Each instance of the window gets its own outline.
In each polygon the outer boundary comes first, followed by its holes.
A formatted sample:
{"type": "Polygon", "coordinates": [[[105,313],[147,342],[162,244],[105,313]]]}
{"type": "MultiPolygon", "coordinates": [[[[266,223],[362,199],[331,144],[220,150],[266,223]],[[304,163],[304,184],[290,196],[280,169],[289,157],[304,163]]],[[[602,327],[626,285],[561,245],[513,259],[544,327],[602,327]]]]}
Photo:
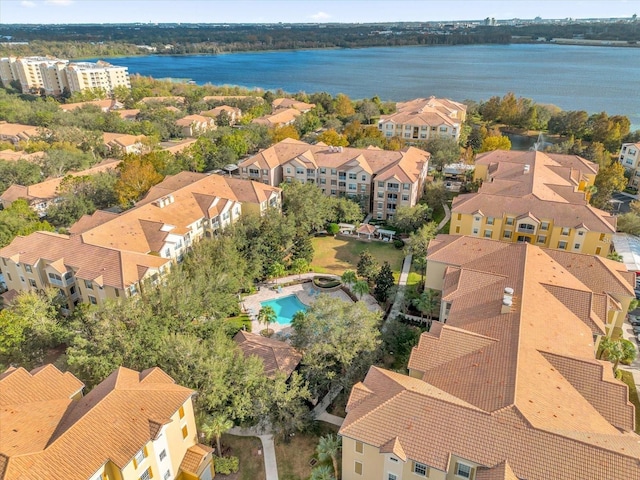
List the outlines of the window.
{"type": "Polygon", "coordinates": [[[29,283],[31,287],[36,288],[37,286],[36,282],[34,281],[36,280],[30,279],[29,278],[29,283]]]}
{"type": "Polygon", "coordinates": [[[384,188],[384,183],[383,181],[379,181],[378,183],[378,187],[380,188],[384,188]]]}
{"type": "Polygon", "coordinates": [[[416,462],[414,462],[413,467],[413,473],[420,476],[426,476],[427,474],[427,466],[424,464],[416,462]]]}
{"type": "Polygon", "coordinates": [[[549,228],[549,223],[547,222],[542,222],[540,226],[540,229],[544,231],[548,230],[549,228]]]}
{"type": "Polygon", "coordinates": [[[384,208],[383,207],[383,203],[382,202],[378,202],[377,204],[377,208],[380,209],[384,208]]]}
{"type": "Polygon", "coordinates": [[[595,254],[598,255],[600,255],[601,251],[601,247],[597,247],[596,250],[595,254]]]}
{"type": "Polygon", "coordinates": [[[510,217],[507,217],[505,221],[505,224],[508,226],[512,226],[514,223],[514,219],[510,217]]]}
{"type": "Polygon", "coordinates": [[[136,466],[141,464],[144,460],[146,457],[146,452],[144,447],[142,450],[138,452],[134,458],[136,466]]]}
{"type": "Polygon", "coordinates": [[[490,230],[484,230],[484,238],[491,238],[492,235],[492,231],[490,230]]]}
{"type": "Polygon", "coordinates": [[[291,169],[290,167],[286,167],[286,173],[289,174],[291,173],[291,169]]]}
{"type": "Polygon", "coordinates": [[[336,175],[337,173],[337,169],[331,169],[331,175],[336,175]]]}
{"type": "Polygon", "coordinates": [[[336,186],[337,184],[337,180],[333,180],[332,178],[331,182],[331,186],[332,185],[336,186]]]}
{"type": "Polygon", "coordinates": [[[388,476],[388,480],[397,480],[397,476],[395,474],[389,473],[388,476]]]}
{"type": "Polygon", "coordinates": [[[574,244],[574,249],[580,249],[581,245],[579,244],[574,244]]]}
{"type": "Polygon", "coordinates": [[[75,286],[71,286],[70,290],[70,294],[73,295],[76,293],[76,289],[75,286]]]}
{"type": "Polygon", "coordinates": [[[403,190],[409,190],[410,188],[410,184],[408,183],[403,183],[403,190]]]}
{"type": "Polygon", "coordinates": [[[397,463],[398,461],[398,459],[394,457],[390,457],[390,461],[397,463]]]}
{"type": "Polygon", "coordinates": [[[487,225],[494,225],[494,218],[492,217],[487,217],[486,222],[487,225]]]}
{"type": "Polygon", "coordinates": [[[48,273],[49,280],[53,282],[53,283],[57,283],[61,284],[62,282],[62,277],[59,275],[52,273],[48,273]]]}
{"type": "Polygon", "coordinates": [[[462,218],[462,214],[458,213],[457,215],[457,219],[459,222],[462,218]]]}
{"type": "Polygon", "coordinates": [[[29,265],[24,264],[24,268],[27,273],[32,273],[32,267],[29,265]]]}
{"type": "Polygon", "coordinates": [[[475,235],[478,235],[479,231],[478,228],[474,228],[472,232],[474,236],[475,235]]]}
{"type": "Polygon", "coordinates": [[[167,470],[164,475],[164,480],[168,480],[171,476],[170,470],[167,470]]]}
{"type": "Polygon", "coordinates": [[[20,276],[20,280],[23,284],[25,282],[25,278],[22,276],[20,276]]]}
{"type": "Polygon", "coordinates": [[[362,184],[360,184],[360,191],[365,192],[366,190],[366,185],[362,184]]]}
{"type": "Polygon", "coordinates": [[[460,226],[456,226],[456,228],[455,233],[458,234],[460,233],[460,226]]]}
{"type": "Polygon", "coordinates": [[[384,193],[382,192],[378,192],[377,196],[379,197],[377,198],[384,198],[384,193]]]}
{"type": "Polygon", "coordinates": [[[136,284],[132,284],[129,288],[130,297],[136,294],[137,294],[137,288],[136,284]]]}
{"type": "Polygon", "coordinates": [[[356,441],[355,444],[355,451],[358,453],[363,453],[363,443],[359,441],[356,441]]]}
{"type": "Polygon", "coordinates": [[[9,281],[13,280],[12,279],[11,276],[8,272],[6,273],[5,274],[9,281]]]}
{"type": "Polygon", "coordinates": [[[361,462],[355,462],[354,472],[359,475],[362,475],[363,467],[361,462]]]}
{"type": "Polygon", "coordinates": [[[542,243],[542,244],[546,243],[546,236],[540,235],[537,238],[537,243],[542,243]]]}
{"type": "Polygon", "coordinates": [[[474,219],[477,223],[478,222],[481,220],[481,217],[477,216],[475,216],[474,219]]]}
{"type": "Polygon", "coordinates": [[[89,302],[94,305],[98,304],[97,303],[97,301],[96,297],[89,295],[88,298],[89,302]]]}
{"type": "Polygon", "coordinates": [[[565,236],[569,235],[570,231],[570,228],[566,227],[563,227],[561,233],[561,235],[565,236]]]}
{"type": "Polygon", "coordinates": [[[357,180],[355,179],[357,179],[357,174],[353,173],[349,173],[349,179],[357,180]]]}
{"type": "Polygon", "coordinates": [[[472,468],[470,466],[463,464],[457,463],[456,468],[455,474],[460,477],[465,478],[471,478],[471,472],[472,468]]]}
{"type": "Polygon", "coordinates": [[[188,429],[186,425],[182,427],[182,435],[183,439],[186,439],[188,435],[188,429]]]}
{"type": "Polygon", "coordinates": [[[150,467],[141,474],[143,475],[140,475],[139,480],[149,480],[153,477],[151,468],[150,467]]]}
{"type": "Polygon", "coordinates": [[[166,453],[166,449],[164,449],[160,452],[159,457],[159,458],[161,461],[165,459],[163,458],[166,458],[167,454],[166,453]]]}
{"type": "Polygon", "coordinates": [[[184,418],[185,414],[184,410],[184,406],[181,406],[178,411],[180,420],[181,419],[184,418]]]}
{"type": "Polygon", "coordinates": [[[93,290],[93,285],[91,281],[85,280],[84,283],[86,288],[90,290],[93,290]]]}
{"type": "Polygon", "coordinates": [[[600,233],[599,241],[604,241],[606,236],[606,234],[602,233],[601,235],[600,233]]]}
{"type": "Polygon", "coordinates": [[[356,190],[356,184],[349,183],[348,185],[348,189],[351,190],[356,190]]]}
{"type": "Polygon", "coordinates": [[[304,175],[305,173],[305,169],[300,168],[296,168],[296,174],[300,175],[304,175]]]}
{"type": "Polygon", "coordinates": [[[512,235],[512,232],[510,231],[504,231],[503,238],[508,239],[510,239],[512,235]]]}
{"type": "Polygon", "coordinates": [[[326,184],[326,179],[324,178],[320,178],[320,184],[326,184]]]}
{"type": "Polygon", "coordinates": [[[320,174],[324,174],[322,175],[326,174],[326,168],[320,168],[320,174]]]}
{"type": "Polygon", "coordinates": [[[558,242],[558,249],[562,249],[562,250],[566,249],[567,245],[567,242],[563,241],[559,241],[561,242],[558,242]]]}
{"type": "Polygon", "coordinates": [[[403,193],[402,198],[403,201],[407,201],[409,200],[409,196],[408,195],[404,195],[403,193]]]}
{"type": "Polygon", "coordinates": [[[362,174],[361,177],[361,181],[365,182],[367,179],[366,174],[362,174]]]}

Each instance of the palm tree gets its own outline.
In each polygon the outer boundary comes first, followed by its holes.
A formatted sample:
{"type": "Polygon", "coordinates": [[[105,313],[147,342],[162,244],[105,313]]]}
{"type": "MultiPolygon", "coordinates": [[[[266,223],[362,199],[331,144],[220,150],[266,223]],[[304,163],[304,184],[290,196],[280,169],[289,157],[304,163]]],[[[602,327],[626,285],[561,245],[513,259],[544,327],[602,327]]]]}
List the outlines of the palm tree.
{"type": "Polygon", "coordinates": [[[266,305],[261,308],[257,316],[257,319],[260,324],[264,323],[265,325],[266,335],[264,336],[269,336],[269,324],[275,322],[277,318],[275,311],[270,305],[266,305]]]}
{"type": "Polygon", "coordinates": [[[615,251],[610,253],[607,256],[607,258],[614,261],[621,262],[623,261],[623,258],[621,254],[615,251]]]}
{"type": "Polygon", "coordinates": [[[215,416],[208,416],[202,425],[201,430],[208,442],[210,443],[212,438],[216,438],[217,456],[222,456],[222,451],[220,441],[221,435],[225,433],[233,427],[233,422],[223,415],[217,415],[215,416]]]}
{"type": "Polygon", "coordinates": [[[278,262],[274,262],[269,268],[267,277],[270,279],[274,279],[285,276],[286,271],[284,265],[278,262]]]}
{"type": "Polygon", "coordinates": [[[349,286],[353,285],[357,282],[357,278],[356,273],[352,270],[347,270],[342,274],[341,279],[342,281],[349,286]]]}
{"type": "Polygon", "coordinates": [[[436,291],[432,289],[428,289],[423,292],[417,297],[412,300],[413,306],[420,311],[422,320],[424,317],[425,312],[428,316],[428,320],[431,320],[433,311],[438,305],[438,300],[436,291]]]}
{"type": "Polygon", "coordinates": [[[361,300],[363,295],[369,293],[369,286],[367,282],[363,280],[357,280],[353,286],[353,291],[358,295],[359,299],[360,300],[361,300]]]}
{"type": "Polygon", "coordinates": [[[338,467],[338,457],[340,453],[341,445],[341,439],[336,435],[330,434],[320,438],[316,450],[320,461],[325,461],[331,459],[333,466],[335,477],[337,479],[339,474],[338,467]]]}
{"type": "Polygon", "coordinates": [[[584,190],[586,198],[586,201],[589,202],[593,195],[597,194],[598,189],[595,185],[586,186],[584,190]]]}
{"type": "Polygon", "coordinates": [[[601,338],[598,347],[597,354],[597,358],[600,359],[607,358],[608,353],[615,343],[610,337],[605,336],[601,338]]]}
{"type": "Polygon", "coordinates": [[[326,465],[320,465],[312,470],[312,473],[309,480],[335,480],[336,477],[332,476],[331,467],[326,465]]]}
{"type": "Polygon", "coordinates": [[[296,258],[291,264],[291,270],[293,274],[299,275],[299,280],[301,275],[301,274],[307,272],[309,269],[309,263],[303,258],[296,258]]]}
{"type": "Polygon", "coordinates": [[[413,262],[417,270],[419,270],[421,277],[421,285],[425,284],[424,283],[424,277],[426,266],[426,257],[421,255],[418,255],[413,258],[413,262]]]}

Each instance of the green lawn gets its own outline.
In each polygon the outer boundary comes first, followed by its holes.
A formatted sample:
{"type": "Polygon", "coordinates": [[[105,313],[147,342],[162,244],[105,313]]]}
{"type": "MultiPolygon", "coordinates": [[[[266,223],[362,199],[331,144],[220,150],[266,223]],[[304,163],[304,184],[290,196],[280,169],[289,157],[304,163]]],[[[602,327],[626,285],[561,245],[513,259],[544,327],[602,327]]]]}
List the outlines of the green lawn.
{"type": "Polygon", "coordinates": [[[360,253],[365,250],[369,250],[373,257],[381,264],[387,260],[396,276],[401,270],[404,257],[403,250],[395,248],[392,243],[374,242],[368,242],[342,237],[327,237],[313,237],[314,257],[310,268],[315,272],[341,275],[346,269],[356,270],[360,253]]]}
{"type": "Polygon", "coordinates": [[[264,461],[262,453],[262,445],[260,441],[257,437],[243,437],[225,434],[221,438],[222,447],[224,452],[226,446],[232,448],[228,455],[232,455],[239,458],[239,470],[236,476],[237,480],[265,480],[264,461]]]}
{"type": "MultiPolygon", "coordinates": [[[[313,433],[297,433],[286,443],[279,439],[276,439],[275,446],[279,478],[281,480],[307,480],[311,474],[312,467],[310,463],[313,458],[317,461],[316,448],[320,436],[337,432],[338,427],[322,422],[316,422],[315,428],[313,433]]],[[[326,462],[327,465],[331,465],[331,462],[326,462]]],[[[315,463],[316,466],[321,463],[315,463]]]]}
{"type": "Polygon", "coordinates": [[[634,404],[636,410],[635,425],[635,432],[640,434],[640,400],[633,376],[629,371],[620,370],[621,374],[621,380],[628,386],[629,390],[629,397],[630,401],[634,404]]]}

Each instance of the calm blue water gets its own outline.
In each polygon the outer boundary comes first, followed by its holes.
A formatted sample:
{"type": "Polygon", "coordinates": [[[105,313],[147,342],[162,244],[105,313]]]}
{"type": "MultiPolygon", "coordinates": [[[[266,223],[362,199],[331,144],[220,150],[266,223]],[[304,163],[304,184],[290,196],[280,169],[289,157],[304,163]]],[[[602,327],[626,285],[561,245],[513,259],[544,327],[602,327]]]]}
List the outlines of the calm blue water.
{"type": "Polygon", "coordinates": [[[236,85],[289,91],[344,93],[355,99],[377,95],[384,100],[397,101],[432,95],[460,100],[468,99],[481,100],[512,91],[517,95],[534,99],[538,103],[552,103],[564,109],[627,115],[636,129],[640,127],[640,48],[626,48],[522,44],[501,45],[413,47],[386,47],[359,49],[286,51],[213,55],[127,57],[114,59],[114,63],[129,67],[130,72],[158,78],[168,77],[192,79],[199,84],[236,85]]]}
{"type": "Polygon", "coordinates": [[[277,316],[277,323],[281,325],[290,325],[294,315],[299,311],[306,311],[306,306],[298,299],[296,295],[287,296],[263,302],[261,302],[261,306],[271,306],[274,310],[277,316]]]}

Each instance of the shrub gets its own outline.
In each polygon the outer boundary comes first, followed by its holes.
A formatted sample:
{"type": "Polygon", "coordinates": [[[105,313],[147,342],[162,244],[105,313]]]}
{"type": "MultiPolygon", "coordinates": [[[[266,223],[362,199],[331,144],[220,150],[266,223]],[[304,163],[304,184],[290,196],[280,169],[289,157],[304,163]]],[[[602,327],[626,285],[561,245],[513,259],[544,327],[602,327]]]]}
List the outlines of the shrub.
{"type": "Polygon", "coordinates": [[[400,249],[401,249],[404,247],[405,243],[403,240],[399,239],[395,239],[393,242],[395,248],[400,249]]]}
{"type": "Polygon", "coordinates": [[[339,225],[335,223],[330,223],[327,227],[327,232],[330,234],[334,235],[338,233],[340,229],[339,225]]]}
{"type": "Polygon", "coordinates": [[[238,457],[233,456],[229,457],[220,457],[214,456],[214,465],[215,473],[223,474],[226,475],[237,472],[239,467],[239,461],[238,457]]]}

